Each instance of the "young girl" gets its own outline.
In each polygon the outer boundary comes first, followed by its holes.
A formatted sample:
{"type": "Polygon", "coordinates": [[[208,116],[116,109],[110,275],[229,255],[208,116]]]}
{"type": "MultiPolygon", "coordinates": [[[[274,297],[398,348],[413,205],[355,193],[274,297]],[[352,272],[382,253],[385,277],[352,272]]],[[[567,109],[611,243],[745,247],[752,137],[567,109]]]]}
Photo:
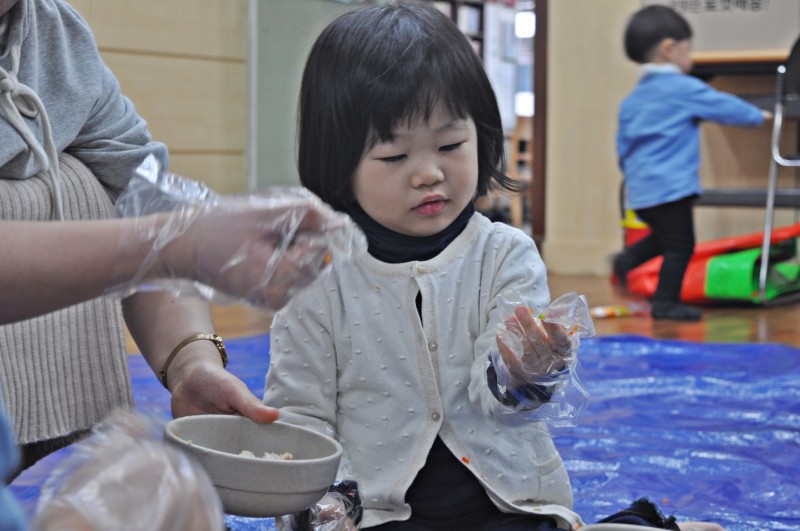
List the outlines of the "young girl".
{"type": "Polygon", "coordinates": [[[561,325],[540,325],[528,308],[540,311],[550,302],[545,268],[532,240],[520,230],[490,221],[474,209],[473,201],[494,186],[516,191],[521,186],[503,174],[504,140],[496,99],[481,62],[457,27],[433,6],[412,3],[362,7],[341,16],[325,29],[312,48],[304,73],[300,98],[299,165],[301,182],[335,208],[351,215],[367,236],[369,250],[350,262],[333,259],[331,272],[275,316],[271,331],[271,360],[264,401],[281,409],[281,420],[304,424],[340,438],[349,460],[347,479],[356,480],[363,508],[362,529],[516,529],[537,530],[574,529],[582,523],[572,507],[572,491],[564,465],[543,422],[508,425],[502,421],[502,406],[521,396],[499,385],[492,351],[500,352],[512,391],[536,390],[527,369],[553,357],[552,372],[568,371],[562,361],[574,355],[575,344],[561,325]],[[506,321],[497,299],[510,288],[524,300],[515,312],[526,351],[520,363],[497,338],[497,328],[506,321]]]}

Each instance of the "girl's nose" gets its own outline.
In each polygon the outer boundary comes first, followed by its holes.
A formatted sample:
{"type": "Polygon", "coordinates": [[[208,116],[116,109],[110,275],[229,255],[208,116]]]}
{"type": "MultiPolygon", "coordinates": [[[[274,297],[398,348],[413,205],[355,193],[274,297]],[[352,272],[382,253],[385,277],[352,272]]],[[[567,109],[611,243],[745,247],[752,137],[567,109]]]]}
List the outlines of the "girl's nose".
{"type": "Polygon", "coordinates": [[[419,187],[432,186],[444,180],[444,174],[440,166],[433,161],[425,161],[417,168],[412,177],[412,184],[415,188],[419,187]]]}

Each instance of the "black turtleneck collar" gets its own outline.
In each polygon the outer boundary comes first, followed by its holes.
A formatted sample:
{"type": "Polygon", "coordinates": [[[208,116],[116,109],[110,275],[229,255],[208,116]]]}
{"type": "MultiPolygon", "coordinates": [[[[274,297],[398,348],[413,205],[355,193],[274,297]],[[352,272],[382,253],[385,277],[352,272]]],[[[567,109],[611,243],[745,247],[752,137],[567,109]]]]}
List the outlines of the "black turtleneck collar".
{"type": "Polygon", "coordinates": [[[475,211],[474,205],[471,201],[450,226],[437,234],[419,237],[404,235],[391,230],[378,223],[365,212],[358,203],[354,203],[348,213],[364,232],[368,242],[368,252],[375,258],[386,263],[400,263],[417,260],[422,261],[431,259],[444,250],[465,228],[475,211]]]}

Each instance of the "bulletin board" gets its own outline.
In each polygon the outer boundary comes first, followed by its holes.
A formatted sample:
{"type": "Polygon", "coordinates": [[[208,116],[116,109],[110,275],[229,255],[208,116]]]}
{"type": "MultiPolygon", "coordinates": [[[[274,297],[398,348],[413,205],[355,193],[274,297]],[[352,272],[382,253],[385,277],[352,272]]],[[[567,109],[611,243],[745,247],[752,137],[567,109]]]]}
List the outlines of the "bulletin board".
{"type": "Polygon", "coordinates": [[[657,4],[670,6],[687,18],[694,31],[693,48],[695,52],[743,51],[761,53],[767,55],[787,55],[793,44],[800,34],[800,1],[796,0],[642,0],[643,6],[657,4]]]}

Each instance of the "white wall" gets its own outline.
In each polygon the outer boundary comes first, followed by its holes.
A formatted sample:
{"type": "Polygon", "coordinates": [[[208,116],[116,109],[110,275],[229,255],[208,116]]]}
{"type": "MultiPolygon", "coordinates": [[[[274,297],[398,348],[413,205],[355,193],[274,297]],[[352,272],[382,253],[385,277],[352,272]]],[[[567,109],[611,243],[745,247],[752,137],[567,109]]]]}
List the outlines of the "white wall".
{"type": "Polygon", "coordinates": [[[676,9],[685,17],[694,30],[693,47],[697,51],[727,50],[789,49],[797,38],[800,27],[800,2],[796,0],[754,0],[725,3],[721,1],[711,2],[689,2],[677,0],[643,0],[643,5],[656,4],[667,5],[676,9]]]}
{"type": "MultiPolygon", "coordinates": [[[[256,187],[279,184],[292,185],[299,183],[296,166],[296,120],[297,100],[305,59],[314,41],[323,28],[338,15],[354,8],[356,4],[329,0],[256,0],[258,14],[257,59],[257,87],[256,187]]],[[[515,67],[500,56],[502,50],[499,44],[500,33],[488,29],[487,40],[493,43],[486,52],[499,55],[490,59],[487,69],[500,99],[505,126],[511,130],[514,125],[513,101],[515,89],[515,67]]],[[[500,6],[491,6],[490,19],[498,21],[502,17],[513,22],[513,15],[509,20],[507,9],[500,6]]]]}
{"type": "Polygon", "coordinates": [[[296,119],[297,101],[304,64],[308,53],[315,39],[325,26],[338,15],[353,7],[342,3],[325,0],[257,0],[258,24],[257,68],[258,72],[257,125],[256,186],[263,187],[270,185],[299,185],[296,164],[296,119]]]}

